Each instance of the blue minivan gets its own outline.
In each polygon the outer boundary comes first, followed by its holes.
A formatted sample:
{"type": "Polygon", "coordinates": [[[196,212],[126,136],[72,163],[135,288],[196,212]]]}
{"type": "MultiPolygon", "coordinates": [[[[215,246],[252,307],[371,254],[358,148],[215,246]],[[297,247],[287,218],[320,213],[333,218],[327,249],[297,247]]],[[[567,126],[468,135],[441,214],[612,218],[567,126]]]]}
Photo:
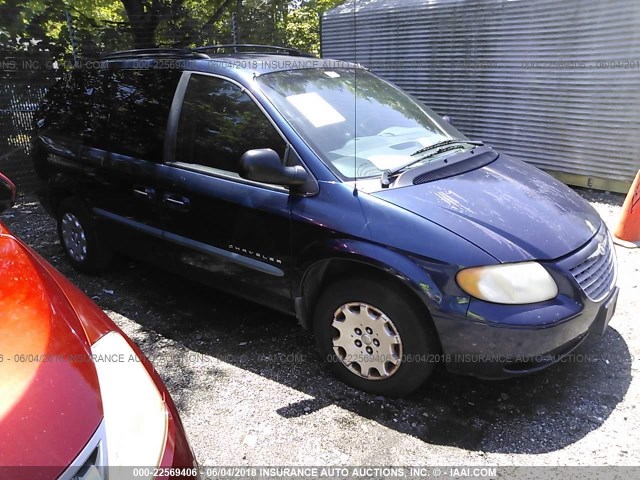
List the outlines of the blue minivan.
{"type": "Polygon", "coordinates": [[[57,221],[60,240],[68,260],[78,269],[94,273],[106,268],[115,253],[135,257],[294,316],[314,334],[320,354],[336,377],[359,389],[385,395],[403,395],[419,387],[440,363],[453,372],[488,378],[503,378],[537,371],[560,360],[590,335],[603,334],[615,309],[617,297],[615,256],[609,232],[595,210],[576,193],[540,170],[466,137],[437,114],[395,86],[356,64],[315,58],[287,48],[232,45],[183,50],[159,49],[116,52],[73,72],[51,88],[35,119],[34,163],[43,183],[42,202],[57,221]]]}

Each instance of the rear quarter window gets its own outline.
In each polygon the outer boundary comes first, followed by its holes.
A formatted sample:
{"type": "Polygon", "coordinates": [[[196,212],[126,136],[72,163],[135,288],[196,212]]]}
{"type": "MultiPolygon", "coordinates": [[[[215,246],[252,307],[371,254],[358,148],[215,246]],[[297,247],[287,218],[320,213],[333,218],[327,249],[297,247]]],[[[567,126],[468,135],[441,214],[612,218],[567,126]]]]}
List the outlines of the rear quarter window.
{"type": "Polygon", "coordinates": [[[94,90],[96,82],[96,72],[78,69],[71,72],[49,89],[38,113],[35,117],[35,121],[41,120],[41,126],[50,132],[74,139],[80,139],[84,137],[88,128],[90,128],[91,96],[94,90]]]}
{"type": "Polygon", "coordinates": [[[107,146],[110,151],[129,156],[155,161],[162,161],[162,152],[168,117],[176,87],[180,77],[180,71],[145,70],[118,70],[110,72],[106,100],[112,104],[105,106],[109,113],[107,146]]]}
{"type": "Polygon", "coordinates": [[[160,162],[162,158],[163,146],[169,112],[181,72],[149,69],[139,70],[112,69],[98,71],[76,69],[50,88],[35,119],[46,131],[67,141],[82,142],[85,146],[136,158],[160,162]]]}

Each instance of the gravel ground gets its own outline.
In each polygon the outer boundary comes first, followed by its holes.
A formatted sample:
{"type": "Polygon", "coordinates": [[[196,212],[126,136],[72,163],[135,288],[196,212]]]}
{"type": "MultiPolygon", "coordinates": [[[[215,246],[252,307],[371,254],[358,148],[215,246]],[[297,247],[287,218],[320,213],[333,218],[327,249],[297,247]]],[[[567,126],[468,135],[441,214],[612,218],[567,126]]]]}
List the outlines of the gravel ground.
{"type": "MultiPolygon", "coordinates": [[[[95,278],[75,272],[65,260],[55,233],[55,225],[32,196],[20,198],[18,205],[2,217],[12,230],[93,298],[141,347],[160,372],[176,402],[199,462],[206,465],[640,465],[640,381],[639,377],[640,337],[637,314],[640,306],[640,251],[616,247],[621,291],[617,311],[604,338],[589,338],[577,351],[586,361],[562,363],[536,375],[507,381],[491,382],[439,372],[418,392],[404,399],[378,398],[352,389],[333,379],[317,357],[310,334],[298,327],[295,319],[206,288],[140,263],[121,261],[111,272],[95,278]]],[[[591,202],[611,228],[616,224],[624,196],[582,189],[577,191],[591,202]]]]}

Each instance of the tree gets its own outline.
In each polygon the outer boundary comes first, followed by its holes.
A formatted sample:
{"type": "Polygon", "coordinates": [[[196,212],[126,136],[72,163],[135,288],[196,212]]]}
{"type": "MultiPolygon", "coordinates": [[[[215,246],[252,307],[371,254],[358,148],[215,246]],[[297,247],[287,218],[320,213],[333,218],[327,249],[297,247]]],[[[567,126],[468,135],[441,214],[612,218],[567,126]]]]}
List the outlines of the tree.
{"type": "Polygon", "coordinates": [[[286,42],[293,47],[316,54],[320,53],[320,28],[321,24],[320,19],[324,12],[343,4],[345,0],[306,0],[294,2],[294,7],[288,16],[285,28],[286,34],[286,42]]]}
{"type": "Polygon", "coordinates": [[[161,41],[168,41],[178,45],[182,44],[186,46],[193,41],[197,41],[201,37],[200,32],[208,33],[213,25],[229,12],[236,0],[121,0],[125,10],[128,21],[128,25],[133,36],[133,48],[148,48],[156,46],[161,41]],[[157,32],[160,27],[161,33],[157,32]]]}
{"type": "Polygon", "coordinates": [[[320,45],[320,16],[327,10],[341,4],[344,0],[47,0],[4,0],[0,5],[0,53],[41,54],[56,60],[71,60],[72,49],[66,13],[70,14],[80,57],[95,58],[105,52],[131,48],[144,48],[156,46],[176,46],[181,47],[198,46],[216,43],[232,43],[231,15],[235,12],[241,43],[285,44],[318,54],[320,45]]]}
{"type": "Polygon", "coordinates": [[[121,0],[125,8],[134,39],[134,46],[137,48],[149,48],[155,46],[155,32],[162,17],[170,10],[174,3],[178,5],[182,3],[181,1],[171,2],[167,2],[160,0],[152,0],[148,1],[142,0],[121,0]]]}

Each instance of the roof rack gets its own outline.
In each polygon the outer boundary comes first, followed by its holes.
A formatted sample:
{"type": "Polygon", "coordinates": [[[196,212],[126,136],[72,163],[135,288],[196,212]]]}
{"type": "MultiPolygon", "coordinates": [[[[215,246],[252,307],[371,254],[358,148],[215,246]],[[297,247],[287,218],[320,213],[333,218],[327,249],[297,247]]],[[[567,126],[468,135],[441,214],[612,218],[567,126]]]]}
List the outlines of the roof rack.
{"type": "Polygon", "coordinates": [[[315,58],[314,55],[292,48],[280,46],[253,44],[222,44],[218,45],[212,45],[194,48],[171,48],[163,47],[155,48],[135,49],[113,52],[100,57],[101,60],[108,60],[162,56],[163,57],[185,57],[210,58],[209,52],[214,54],[223,51],[231,51],[234,53],[253,53],[276,54],[284,54],[292,56],[307,57],[315,58]]]}
{"type": "Polygon", "coordinates": [[[293,48],[281,46],[254,44],[221,44],[219,45],[212,45],[194,48],[190,51],[197,52],[203,52],[225,50],[230,50],[234,53],[261,53],[286,54],[291,56],[314,57],[312,54],[293,48]]]}
{"type": "Polygon", "coordinates": [[[99,57],[103,60],[123,59],[130,58],[154,56],[168,56],[172,57],[181,56],[194,56],[202,58],[208,58],[207,55],[193,51],[189,49],[171,48],[160,47],[160,48],[135,49],[113,52],[99,57]]]}

